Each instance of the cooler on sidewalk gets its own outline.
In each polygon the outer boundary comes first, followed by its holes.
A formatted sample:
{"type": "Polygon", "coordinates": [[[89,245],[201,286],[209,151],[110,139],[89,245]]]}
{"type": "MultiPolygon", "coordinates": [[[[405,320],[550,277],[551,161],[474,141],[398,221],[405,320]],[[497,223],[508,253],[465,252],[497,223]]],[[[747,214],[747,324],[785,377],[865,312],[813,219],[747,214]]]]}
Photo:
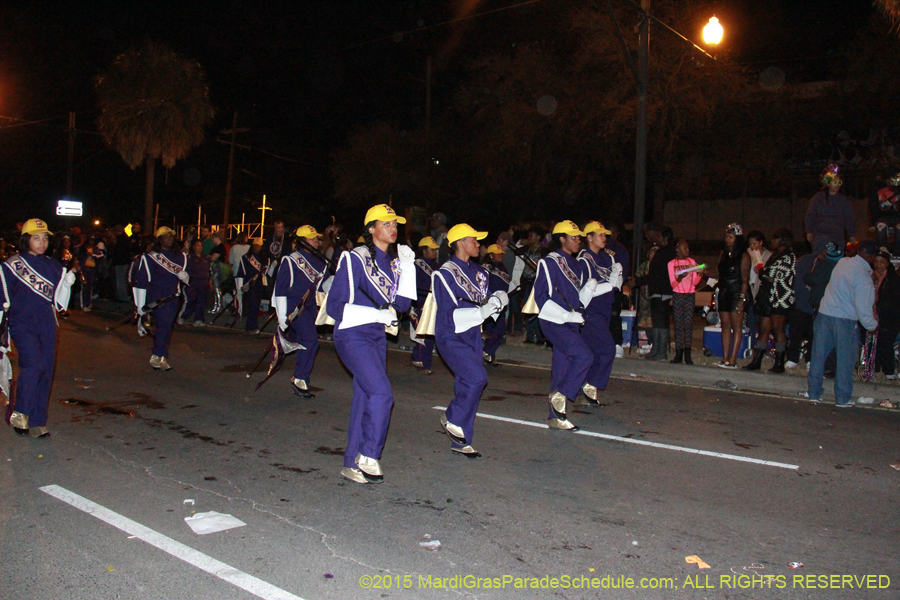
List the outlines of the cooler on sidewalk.
{"type": "MultiPolygon", "coordinates": [[[[708,326],[704,328],[703,344],[705,349],[709,350],[715,356],[720,357],[724,357],[721,334],[721,328],[714,326],[708,326]]],[[[738,358],[748,358],[751,353],[751,340],[752,336],[748,332],[743,334],[743,338],[738,353],[738,358]]]]}

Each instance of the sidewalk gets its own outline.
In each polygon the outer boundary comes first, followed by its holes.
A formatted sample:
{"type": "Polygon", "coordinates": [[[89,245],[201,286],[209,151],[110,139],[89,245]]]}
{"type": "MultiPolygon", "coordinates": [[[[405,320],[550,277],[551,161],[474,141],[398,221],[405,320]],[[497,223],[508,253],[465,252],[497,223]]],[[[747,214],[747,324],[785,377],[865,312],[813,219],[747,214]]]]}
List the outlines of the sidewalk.
{"type": "MultiPolygon", "coordinates": [[[[703,356],[702,337],[702,323],[698,328],[695,322],[695,333],[692,350],[694,365],[673,364],[646,360],[631,349],[625,349],[625,358],[615,359],[611,377],[618,379],[629,379],[673,385],[768,395],[803,402],[798,393],[807,389],[805,363],[782,374],[768,373],[773,360],[764,358],[762,371],[726,370],[714,366],[720,358],[703,356]]],[[[552,359],[552,350],[524,344],[524,337],[507,337],[504,345],[499,348],[497,355],[498,362],[509,368],[516,366],[526,366],[550,369],[552,359]]],[[[900,381],[877,383],[864,383],[854,380],[853,400],[857,401],[861,397],[875,398],[874,404],[856,404],[860,408],[872,408],[878,410],[892,410],[878,407],[880,401],[889,399],[896,405],[900,404],[900,381]]],[[[95,303],[98,315],[117,316],[131,309],[132,305],[100,301],[95,303]]],[[[213,325],[207,325],[206,330],[229,331],[237,335],[246,335],[240,322],[231,331],[225,326],[231,319],[230,315],[224,315],[213,325]]],[[[388,347],[395,350],[410,349],[413,343],[408,338],[408,328],[403,328],[396,342],[388,341],[388,347]]],[[[824,403],[834,403],[833,380],[825,380],[824,403]]],[[[270,335],[275,330],[271,323],[266,330],[270,335]]],[[[194,329],[187,325],[175,328],[194,329]]],[[[674,350],[670,349],[669,356],[674,357],[674,350]]],[[[746,364],[748,360],[741,360],[739,364],[746,364]]]]}

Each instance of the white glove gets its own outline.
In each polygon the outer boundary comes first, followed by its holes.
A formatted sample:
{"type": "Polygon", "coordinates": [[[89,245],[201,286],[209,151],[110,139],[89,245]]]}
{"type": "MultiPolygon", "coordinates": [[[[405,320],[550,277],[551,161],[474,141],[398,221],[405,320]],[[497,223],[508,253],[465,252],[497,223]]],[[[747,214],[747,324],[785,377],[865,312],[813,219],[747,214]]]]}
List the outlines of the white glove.
{"type": "Polygon", "coordinates": [[[492,296],[498,298],[501,304],[500,308],[501,310],[507,307],[509,303],[508,295],[505,291],[499,290],[492,294],[492,296]]]}
{"type": "Polygon", "coordinates": [[[139,316],[145,314],[143,308],[146,303],[146,289],[137,288],[133,288],[132,291],[136,309],[139,316]]]}
{"type": "Polygon", "coordinates": [[[405,245],[398,245],[397,250],[399,259],[401,263],[406,263],[413,264],[415,259],[415,254],[413,250],[409,247],[405,245]]]}
{"type": "Polygon", "coordinates": [[[177,278],[182,282],[187,285],[189,284],[189,279],[190,279],[189,275],[186,271],[182,270],[177,274],[177,278]]]}
{"type": "Polygon", "coordinates": [[[68,271],[63,278],[63,283],[65,286],[70,287],[75,283],[76,277],[72,271],[68,271]]]}
{"type": "Polygon", "coordinates": [[[569,311],[566,316],[566,323],[575,323],[579,325],[583,325],[585,321],[582,313],[575,311],[569,311]]]}
{"type": "Polygon", "coordinates": [[[594,296],[594,292],[597,287],[598,283],[596,279],[590,278],[585,283],[579,292],[579,296],[582,306],[586,307],[594,296]]]}
{"type": "Polygon", "coordinates": [[[609,282],[614,286],[619,289],[621,289],[623,282],[623,268],[621,263],[613,263],[610,272],[609,282]]]}
{"type": "Polygon", "coordinates": [[[240,277],[235,277],[234,280],[235,286],[235,290],[238,291],[243,291],[245,292],[249,290],[246,290],[242,289],[244,285],[244,278],[240,277]]]}
{"type": "Polygon", "coordinates": [[[492,314],[490,304],[479,307],[477,306],[473,307],[457,308],[453,310],[454,332],[458,334],[465,332],[474,327],[479,326],[492,314]]]}
{"type": "Polygon", "coordinates": [[[389,309],[378,309],[378,313],[376,317],[376,322],[380,323],[386,326],[390,326],[395,325],[397,321],[397,317],[394,312],[389,309]]]}
{"type": "Polygon", "coordinates": [[[595,289],[593,296],[595,297],[603,295],[609,293],[615,289],[613,283],[609,282],[605,282],[603,283],[599,283],[595,289]]]}
{"type": "Polygon", "coordinates": [[[288,328],[287,298],[283,296],[273,296],[279,330],[284,331],[288,328]]]}
{"type": "Polygon", "coordinates": [[[582,314],[576,311],[569,311],[564,308],[551,299],[548,299],[542,307],[539,314],[539,318],[549,322],[558,324],[571,323],[584,324],[584,318],[582,314]]]}

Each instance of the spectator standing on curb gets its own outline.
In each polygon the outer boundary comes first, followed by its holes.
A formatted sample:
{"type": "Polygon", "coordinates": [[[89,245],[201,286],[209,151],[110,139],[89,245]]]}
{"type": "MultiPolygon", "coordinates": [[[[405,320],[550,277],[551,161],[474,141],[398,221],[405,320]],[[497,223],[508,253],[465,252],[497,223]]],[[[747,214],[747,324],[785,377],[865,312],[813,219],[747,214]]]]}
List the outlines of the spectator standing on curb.
{"type": "Polygon", "coordinates": [[[717,268],[718,272],[718,295],[716,305],[720,319],[723,354],[723,360],[716,366],[727,369],[736,369],[738,355],[743,339],[743,314],[748,292],[748,283],[744,273],[743,264],[745,259],[749,262],[749,255],[745,252],[746,248],[742,226],[737,223],[732,223],[727,226],[724,238],[725,247],[720,254],[717,268]]]}
{"type": "MultiPolygon", "coordinates": [[[[789,333],[789,340],[785,368],[790,369],[796,368],[800,360],[803,339],[808,341],[808,348],[811,348],[813,337],[814,310],[809,301],[811,288],[805,283],[805,277],[811,272],[818,260],[828,260],[813,253],[809,253],[799,258],[796,263],[793,288],[794,290],[795,302],[787,317],[787,325],[789,333]]],[[[806,356],[807,365],[810,357],[806,356]]]]}
{"type": "Polygon", "coordinates": [[[228,260],[234,274],[237,272],[241,262],[242,257],[250,250],[250,245],[248,242],[248,236],[246,232],[240,232],[235,239],[235,241],[229,252],[228,260]]]}
{"type": "Polygon", "coordinates": [[[701,278],[700,271],[684,271],[696,267],[696,261],[689,256],[690,250],[686,240],[682,239],[675,244],[676,258],[669,262],[667,267],[669,278],[673,291],[673,306],[676,354],[671,363],[680,364],[683,360],[685,364],[692,365],[691,352],[693,333],[693,319],[695,299],[695,289],[701,278]]]}
{"type": "Polygon", "coordinates": [[[874,257],[875,247],[874,242],[862,242],[856,256],[842,258],[835,267],[821,302],[814,324],[814,335],[811,367],[808,376],[808,391],[800,394],[814,404],[819,404],[822,400],[825,359],[832,349],[836,350],[837,362],[834,389],[837,408],[852,408],[853,370],[857,357],[859,341],[858,322],[869,331],[874,331],[878,326],[873,310],[875,298],[871,264],[874,257]]]}
{"type": "Polygon", "coordinates": [[[847,240],[855,242],[854,234],[856,221],[850,201],[846,195],[840,192],[843,183],[839,175],[839,168],[837,164],[831,162],[822,173],[821,178],[822,188],[810,201],[804,222],[807,239],[813,246],[813,252],[817,253],[823,250],[828,241],[832,241],[842,248],[847,240]]]}
{"type": "Polygon", "coordinates": [[[878,322],[878,336],[876,348],[875,371],[880,370],[888,380],[898,379],[895,373],[894,343],[900,330],[900,276],[894,269],[890,261],[891,255],[884,251],[878,251],[873,260],[873,274],[875,281],[875,317],[878,322]]]}
{"type": "Polygon", "coordinates": [[[649,333],[652,350],[645,358],[649,360],[669,360],[667,355],[670,338],[670,317],[672,309],[672,287],[669,281],[668,272],[668,263],[676,258],[676,252],[671,243],[673,235],[671,228],[657,224],[648,227],[647,233],[650,241],[658,245],[659,249],[650,261],[648,274],[633,281],[635,285],[642,286],[647,285],[650,301],[651,323],[652,327],[649,333]]]}
{"type": "Polygon", "coordinates": [[[760,286],[759,273],[772,255],[771,251],[765,247],[765,236],[761,231],[753,230],[747,234],[748,248],[741,262],[742,294],[745,299],[744,303],[745,321],[746,326],[752,336],[756,336],[758,329],[758,316],[755,309],[755,302],[760,286]]]}
{"type": "Polygon", "coordinates": [[[794,302],[793,280],[796,259],[791,247],[793,243],[793,236],[789,230],[782,228],[774,232],[769,248],[775,252],[770,258],[763,269],[759,274],[761,282],[760,289],[756,299],[755,308],[760,318],[759,331],[752,361],[743,368],[747,370],[760,370],[762,359],[766,351],[770,334],[774,336],[776,344],[776,352],[775,363],[770,372],[783,374],[787,340],[785,329],[787,315],[794,302]]]}

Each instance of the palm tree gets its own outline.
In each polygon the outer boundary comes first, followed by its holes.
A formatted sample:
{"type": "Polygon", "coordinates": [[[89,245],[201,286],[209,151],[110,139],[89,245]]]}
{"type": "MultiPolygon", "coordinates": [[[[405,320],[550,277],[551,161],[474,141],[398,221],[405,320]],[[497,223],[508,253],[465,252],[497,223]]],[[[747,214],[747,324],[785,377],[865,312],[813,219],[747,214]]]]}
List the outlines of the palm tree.
{"type": "Polygon", "coordinates": [[[875,0],[875,4],[881,7],[885,13],[895,24],[900,22],[900,0],[875,0]]]}
{"type": "Polygon", "coordinates": [[[186,59],[161,43],[151,42],[117,56],[109,67],[94,78],[100,114],[97,120],[98,129],[109,145],[119,152],[127,164],[134,170],[142,164],[146,164],[145,231],[151,231],[153,211],[153,188],[155,163],[160,157],[165,168],[171,168],[204,140],[204,127],[212,121],[214,110],[209,101],[209,93],[203,69],[197,62],[186,59]]]}

